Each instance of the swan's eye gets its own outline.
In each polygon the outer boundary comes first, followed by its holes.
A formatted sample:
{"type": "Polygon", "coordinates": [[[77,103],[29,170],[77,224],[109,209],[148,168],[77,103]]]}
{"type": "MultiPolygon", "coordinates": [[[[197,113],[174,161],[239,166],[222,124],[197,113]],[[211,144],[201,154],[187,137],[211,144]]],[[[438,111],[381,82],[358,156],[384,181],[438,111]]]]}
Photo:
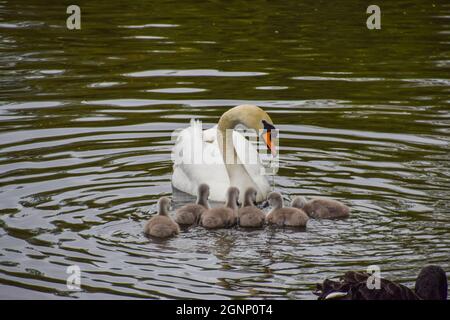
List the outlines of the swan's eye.
{"type": "Polygon", "coordinates": [[[262,120],[262,123],[265,130],[272,130],[276,128],[271,124],[264,120],[262,120]]]}

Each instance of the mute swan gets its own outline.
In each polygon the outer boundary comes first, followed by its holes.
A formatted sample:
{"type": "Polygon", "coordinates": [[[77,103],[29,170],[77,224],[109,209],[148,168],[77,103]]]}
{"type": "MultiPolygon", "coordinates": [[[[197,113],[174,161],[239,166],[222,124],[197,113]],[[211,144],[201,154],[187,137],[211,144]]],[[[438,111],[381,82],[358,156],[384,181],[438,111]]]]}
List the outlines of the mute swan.
{"type": "Polygon", "coordinates": [[[197,200],[196,203],[192,203],[184,205],[176,211],[176,215],[175,220],[178,224],[183,225],[191,225],[195,223],[199,223],[201,216],[205,210],[209,209],[208,199],[209,193],[209,186],[206,184],[201,184],[198,188],[197,200]]]}
{"type": "Polygon", "coordinates": [[[238,210],[238,219],[240,227],[263,227],[265,220],[265,214],[258,208],[253,205],[256,200],[257,191],[253,187],[249,187],[245,193],[243,206],[238,210]]]}
{"type": "Polygon", "coordinates": [[[317,289],[314,293],[319,296],[319,300],[329,299],[352,300],[417,300],[421,299],[426,300],[446,300],[448,286],[446,274],[443,269],[437,266],[426,266],[421,271],[416,281],[415,291],[395,282],[384,279],[380,279],[380,288],[375,290],[367,287],[367,280],[371,275],[367,273],[350,271],[343,276],[340,281],[330,280],[326,279],[322,284],[317,284],[317,289]]]}
{"type": "Polygon", "coordinates": [[[307,213],[309,217],[319,219],[332,219],[345,218],[349,217],[350,210],[347,206],[340,202],[335,200],[322,198],[317,198],[307,201],[305,197],[297,196],[292,201],[290,206],[301,209],[307,213]]]}
{"type": "Polygon", "coordinates": [[[203,213],[201,219],[201,225],[209,229],[213,229],[230,227],[236,224],[238,207],[237,203],[239,195],[239,190],[234,187],[230,187],[227,192],[227,200],[225,206],[221,207],[216,207],[208,210],[203,213]]]}
{"type": "Polygon", "coordinates": [[[309,219],[307,215],[303,210],[296,208],[291,208],[283,207],[283,200],[281,194],[277,192],[271,192],[268,196],[269,205],[273,208],[266,217],[267,224],[271,224],[281,226],[298,227],[302,227],[306,226],[308,219],[309,219]]]}
{"type": "Polygon", "coordinates": [[[250,187],[257,189],[257,202],[263,201],[270,191],[270,185],[264,173],[264,167],[256,147],[236,129],[249,129],[255,133],[258,138],[262,137],[269,151],[275,156],[276,152],[272,134],[275,128],[269,115],[262,109],[254,105],[240,105],[227,111],[221,116],[217,125],[209,129],[203,131],[199,121],[191,120],[191,126],[179,132],[172,155],[174,163],[172,181],[173,187],[194,196],[198,187],[202,183],[207,183],[210,187],[210,200],[221,202],[225,201],[224,195],[230,186],[234,186],[244,191],[250,187]]]}
{"type": "Polygon", "coordinates": [[[179,233],[180,231],[178,224],[173,221],[168,215],[168,211],[170,206],[171,200],[166,197],[161,197],[158,202],[158,214],[150,219],[146,224],[144,228],[144,232],[149,235],[160,238],[166,238],[179,233]]]}

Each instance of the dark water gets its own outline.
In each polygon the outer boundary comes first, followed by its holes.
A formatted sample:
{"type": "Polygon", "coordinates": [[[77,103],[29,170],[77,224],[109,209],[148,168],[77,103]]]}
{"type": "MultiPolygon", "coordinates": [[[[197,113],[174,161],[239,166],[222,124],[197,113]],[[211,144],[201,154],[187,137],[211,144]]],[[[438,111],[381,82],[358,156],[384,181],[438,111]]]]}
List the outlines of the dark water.
{"type": "Polygon", "coordinates": [[[82,30],[72,31],[65,29],[66,6],[56,1],[0,0],[0,298],[230,298],[266,298],[311,299],[314,283],[352,269],[365,269],[369,264],[379,265],[384,276],[411,286],[421,267],[429,263],[441,265],[450,275],[450,4],[446,1],[380,1],[383,29],[371,32],[365,27],[367,3],[355,1],[284,1],[278,4],[267,1],[198,2],[158,1],[80,1],[82,30]],[[193,228],[168,241],[148,240],[141,231],[159,196],[171,194],[170,132],[186,125],[193,116],[212,126],[226,109],[242,103],[255,103],[269,112],[280,131],[281,167],[275,180],[276,188],[285,194],[322,195],[339,199],[352,207],[353,216],[345,221],[310,221],[306,232],[268,229],[248,232],[237,229],[215,231],[193,228]],[[82,272],[82,292],[70,292],[66,286],[66,266],[78,265],[82,272]]]}

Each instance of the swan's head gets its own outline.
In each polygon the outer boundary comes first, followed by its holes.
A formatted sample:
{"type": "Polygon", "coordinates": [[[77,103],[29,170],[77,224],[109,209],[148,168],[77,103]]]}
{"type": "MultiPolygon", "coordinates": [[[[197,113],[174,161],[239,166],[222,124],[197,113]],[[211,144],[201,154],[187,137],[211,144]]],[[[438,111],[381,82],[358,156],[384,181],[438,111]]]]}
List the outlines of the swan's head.
{"type": "Polygon", "coordinates": [[[267,199],[270,206],[274,208],[282,208],[283,206],[283,200],[282,195],[278,192],[270,192],[267,199]]]}
{"type": "Polygon", "coordinates": [[[416,281],[415,290],[418,295],[423,299],[428,300],[446,300],[448,287],[447,278],[445,271],[439,266],[425,266],[421,271],[416,281]]]}
{"type": "Polygon", "coordinates": [[[259,137],[261,137],[265,142],[267,147],[274,156],[276,155],[276,148],[271,135],[274,133],[275,127],[271,118],[264,110],[254,105],[244,104],[235,107],[229,110],[222,115],[219,121],[218,126],[220,130],[224,131],[227,129],[233,129],[240,125],[256,131],[259,137]]]}
{"type": "Polygon", "coordinates": [[[239,189],[235,187],[229,187],[227,191],[227,200],[226,204],[228,208],[229,207],[234,209],[239,207],[239,200],[238,202],[240,191],[239,193],[239,189]]]}
{"type": "Polygon", "coordinates": [[[299,208],[301,209],[306,205],[307,201],[305,197],[301,196],[297,196],[293,198],[291,202],[291,207],[299,208]]]}
{"type": "Polygon", "coordinates": [[[161,197],[158,201],[158,214],[161,215],[168,215],[168,213],[170,210],[171,206],[171,202],[170,198],[166,197],[161,197]]]}
{"type": "Polygon", "coordinates": [[[256,205],[257,190],[255,188],[251,187],[249,187],[246,191],[245,193],[243,206],[251,206],[256,205]]]}

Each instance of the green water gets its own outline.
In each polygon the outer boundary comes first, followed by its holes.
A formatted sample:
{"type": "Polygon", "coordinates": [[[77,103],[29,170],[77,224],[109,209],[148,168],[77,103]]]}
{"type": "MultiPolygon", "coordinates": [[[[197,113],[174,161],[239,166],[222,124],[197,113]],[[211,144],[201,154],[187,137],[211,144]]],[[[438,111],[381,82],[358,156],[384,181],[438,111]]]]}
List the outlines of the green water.
{"type": "Polygon", "coordinates": [[[315,282],[375,263],[387,278],[412,286],[420,268],[429,263],[441,265],[450,275],[450,4],[446,1],[381,1],[382,30],[367,30],[365,1],[240,1],[200,3],[196,1],[76,1],[81,8],[81,30],[66,29],[66,6],[59,1],[0,0],[0,298],[264,298],[311,299],[315,282]],[[330,196],[352,206],[352,218],[342,221],[309,221],[306,232],[268,229],[248,232],[237,229],[210,231],[194,227],[167,241],[148,240],[141,231],[159,196],[171,194],[171,132],[188,125],[190,117],[200,118],[209,128],[227,108],[244,103],[256,103],[270,114],[280,132],[280,168],[274,187],[285,195],[330,196]],[[80,266],[82,291],[73,293],[66,287],[66,266],[80,266]]]}

